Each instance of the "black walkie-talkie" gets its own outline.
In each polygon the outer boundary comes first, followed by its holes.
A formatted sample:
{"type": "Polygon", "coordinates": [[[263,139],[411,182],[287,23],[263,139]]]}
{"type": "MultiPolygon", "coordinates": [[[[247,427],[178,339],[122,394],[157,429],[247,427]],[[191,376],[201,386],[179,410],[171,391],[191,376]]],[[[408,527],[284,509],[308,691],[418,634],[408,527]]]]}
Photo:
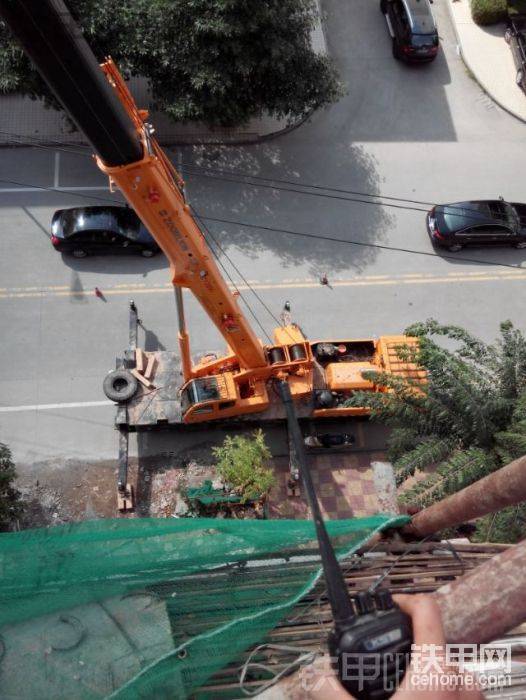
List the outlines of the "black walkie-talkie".
{"type": "Polygon", "coordinates": [[[318,500],[307,463],[303,439],[287,381],[277,381],[279,391],[286,410],[289,433],[296,452],[300,471],[315,525],[329,602],[333,613],[334,626],[328,641],[330,653],[337,665],[338,677],[343,686],[354,696],[360,700],[384,700],[393,694],[405,672],[408,663],[412,641],[412,627],[410,618],[393,602],[389,589],[379,589],[373,594],[366,591],[358,593],[352,601],[322,518],[318,500]]]}

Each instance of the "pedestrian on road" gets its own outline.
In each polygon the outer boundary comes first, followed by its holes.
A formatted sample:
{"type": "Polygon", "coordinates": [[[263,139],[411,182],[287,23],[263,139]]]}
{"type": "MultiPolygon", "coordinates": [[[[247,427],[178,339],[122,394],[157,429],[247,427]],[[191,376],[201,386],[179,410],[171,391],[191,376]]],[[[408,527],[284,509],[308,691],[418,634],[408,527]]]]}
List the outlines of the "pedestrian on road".
{"type": "Polygon", "coordinates": [[[328,289],[332,289],[332,287],[329,283],[329,281],[326,273],[324,273],[320,278],[320,283],[322,286],[326,286],[330,288],[328,289]]]}
{"type": "Polygon", "coordinates": [[[282,326],[291,325],[291,306],[289,301],[285,301],[282,311],[280,315],[280,321],[282,326]]]}

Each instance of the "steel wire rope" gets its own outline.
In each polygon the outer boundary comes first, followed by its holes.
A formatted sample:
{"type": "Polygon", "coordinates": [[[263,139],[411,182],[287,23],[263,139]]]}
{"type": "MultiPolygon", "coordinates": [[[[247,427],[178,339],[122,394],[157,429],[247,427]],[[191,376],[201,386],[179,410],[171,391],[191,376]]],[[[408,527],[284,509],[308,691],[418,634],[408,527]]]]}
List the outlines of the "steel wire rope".
{"type": "MultiPolygon", "coordinates": [[[[218,264],[230,281],[235,290],[244,303],[247,309],[262,332],[266,337],[271,345],[272,343],[270,336],[259,320],[257,316],[233,279],[226,267],[221,260],[219,255],[208,239],[205,232],[209,233],[209,229],[203,224],[204,231],[201,232],[214,256],[218,264]]],[[[201,219],[194,213],[197,219],[200,223],[201,219]]],[[[211,236],[212,240],[216,240],[211,236]]],[[[228,256],[227,259],[231,262],[228,256]]],[[[221,252],[223,250],[219,248],[221,252]]]]}
{"type": "MultiPolygon", "coordinates": [[[[190,203],[190,207],[193,213],[196,218],[206,231],[208,235],[222,254],[226,257],[232,267],[247,287],[261,304],[278,326],[282,325],[280,321],[273,313],[269,307],[259,294],[256,291],[232,260],[225,250],[219,243],[204,222],[202,218],[195,210],[190,203]]],[[[287,334],[292,341],[295,341],[294,337],[286,330],[287,334]]],[[[270,344],[274,343],[267,334],[270,344]]]]}

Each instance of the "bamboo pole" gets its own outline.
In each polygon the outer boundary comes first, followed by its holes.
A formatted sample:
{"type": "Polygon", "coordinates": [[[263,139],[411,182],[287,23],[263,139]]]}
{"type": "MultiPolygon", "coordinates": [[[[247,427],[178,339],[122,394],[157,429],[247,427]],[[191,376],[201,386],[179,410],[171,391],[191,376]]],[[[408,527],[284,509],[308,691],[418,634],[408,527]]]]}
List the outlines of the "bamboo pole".
{"type": "Polygon", "coordinates": [[[405,528],[405,532],[420,538],[499,510],[526,500],[526,457],[521,457],[502,468],[485,477],[456,493],[436,503],[413,516],[411,524],[405,528]]]}

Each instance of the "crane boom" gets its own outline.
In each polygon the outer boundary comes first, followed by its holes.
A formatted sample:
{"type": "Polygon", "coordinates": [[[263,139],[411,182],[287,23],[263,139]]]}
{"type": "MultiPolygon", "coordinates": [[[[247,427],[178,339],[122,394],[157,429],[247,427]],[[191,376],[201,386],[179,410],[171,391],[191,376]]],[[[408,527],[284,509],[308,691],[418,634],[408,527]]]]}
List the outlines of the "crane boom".
{"type": "Polygon", "coordinates": [[[180,312],[179,340],[184,383],[181,387],[175,381],[182,422],[193,423],[268,411],[270,417],[274,416],[272,393],[267,390],[267,381],[276,377],[286,381],[293,399],[301,403],[308,415],[321,418],[367,414],[367,408],[347,404],[355,391],[386,391],[363,376],[372,370],[386,371],[423,381],[424,375],[417,366],[400,355],[397,348],[417,345],[416,339],[403,336],[384,336],[377,339],[308,341],[299,327],[292,323],[274,328],[274,344],[263,346],[238,306],[237,299],[222,277],[202,232],[185,199],[182,180],[153,137],[153,129],[147,122],[147,112],[138,109],[117,67],[109,58],[100,66],[62,0],[0,0],[0,12],[61,104],[93,146],[98,166],[120,190],[164,252],[170,263],[178,310],[182,311],[181,286],[191,290],[227,343],[227,352],[223,357],[207,356],[194,365],[191,360],[188,335],[180,312]]]}

